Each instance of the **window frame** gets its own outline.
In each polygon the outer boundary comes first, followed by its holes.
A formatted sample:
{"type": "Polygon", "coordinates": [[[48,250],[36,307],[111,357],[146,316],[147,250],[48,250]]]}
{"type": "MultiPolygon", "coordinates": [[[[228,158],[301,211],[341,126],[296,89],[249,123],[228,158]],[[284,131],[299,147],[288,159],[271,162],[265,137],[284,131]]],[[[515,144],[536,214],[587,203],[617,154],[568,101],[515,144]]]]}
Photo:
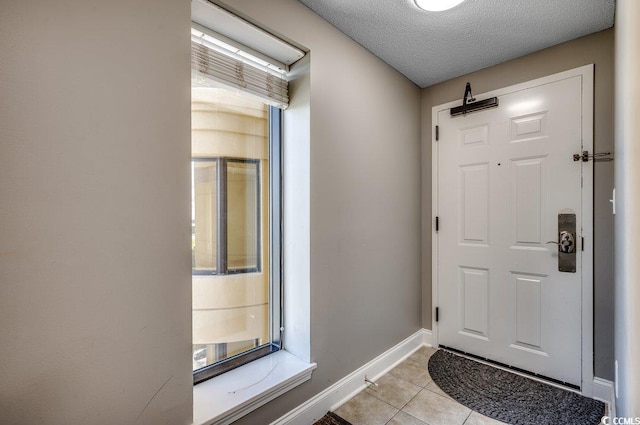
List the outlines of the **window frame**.
{"type": "Polygon", "coordinates": [[[262,245],[260,236],[262,231],[261,208],[261,176],[262,178],[260,159],[241,158],[231,157],[196,157],[191,159],[191,163],[198,162],[216,162],[216,212],[215,216],[216,238],[216,266],[215,270],[200,270],[192,268],[192,275],[209,275],[220,276],[249,273],[258,273],[262,271],[262,245]],[[257,180],[256,201],[257,216],[256,229],[257,234],[256,243],[256,266],[243,268],[229,269],[228,265],[229,261],[228,254],[228,199],[227,195],[228,189],[228,182],[227,175],[229,162],[255,164],[257,180]]]}
{"type": "MultiPolygon", "coordinates": [[[[268,242],[270,250],[269,257],[269,319],[270,341],[254,348],[204,367],[193,371],[193,381],[195,385],[268,355],[283,349],[283,294],[284,296],[282,275],[283,259],[283,241],[282,237],[283,229],[283,157],[282,140],[283,114],[281,109],[273,106],[268,106],[268,118],[269,182],[269,238],[268,242]]],[[[192,279],[210,276],[224,276],[217,273],[196,273],[192,271],[192,279]]],[[[259,250],[258,268],[262,271],[262,250],[259,250]]],[[[218,178],[223,171],[218,162],[216,171],[218,178]]],[[[261,200],[261,190],[258,186],[258,200],[261,200]]],[[[207,160],[207,158],[196,158],[190,160],[207,160]]],[[[258,160],[258,176],[260,177],[260,165],[258,160]]],[[[258,230],[261,230],[259,218],[258,230]]],[[[260,238],[257,245],[261,245],[260,238]]],[[[217,197],[221,196],[218,190],[217,197]]]]}

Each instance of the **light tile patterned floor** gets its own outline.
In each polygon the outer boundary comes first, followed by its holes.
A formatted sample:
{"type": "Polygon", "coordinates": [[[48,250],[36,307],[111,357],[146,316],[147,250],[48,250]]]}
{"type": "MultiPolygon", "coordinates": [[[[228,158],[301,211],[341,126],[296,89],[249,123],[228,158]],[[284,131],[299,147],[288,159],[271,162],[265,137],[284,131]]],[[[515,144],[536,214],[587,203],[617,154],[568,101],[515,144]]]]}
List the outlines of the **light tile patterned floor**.
{"type": "Polygon", "coordinates": [[[378,387],[370,386],[340,407],[334,412],[355,425],[499,425],[503,423],[473,411],[455,401],[447,395],[432,381],[427,368],[429,358],[436,350],[426,347],[422,347],[403,362],[377,381],[378,387]]]}

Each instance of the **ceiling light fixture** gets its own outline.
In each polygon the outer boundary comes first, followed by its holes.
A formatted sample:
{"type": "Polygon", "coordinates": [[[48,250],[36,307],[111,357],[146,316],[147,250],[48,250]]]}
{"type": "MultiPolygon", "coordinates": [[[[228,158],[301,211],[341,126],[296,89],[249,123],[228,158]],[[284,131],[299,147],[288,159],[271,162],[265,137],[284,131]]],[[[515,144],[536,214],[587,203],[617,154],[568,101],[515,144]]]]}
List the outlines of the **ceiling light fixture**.
{"type": "Polygon", "coordinates": [[[465,0],[415,0],[417,6],[424,10],[431,11],[442,11],[450,9],[456,6],[465,0]]]}

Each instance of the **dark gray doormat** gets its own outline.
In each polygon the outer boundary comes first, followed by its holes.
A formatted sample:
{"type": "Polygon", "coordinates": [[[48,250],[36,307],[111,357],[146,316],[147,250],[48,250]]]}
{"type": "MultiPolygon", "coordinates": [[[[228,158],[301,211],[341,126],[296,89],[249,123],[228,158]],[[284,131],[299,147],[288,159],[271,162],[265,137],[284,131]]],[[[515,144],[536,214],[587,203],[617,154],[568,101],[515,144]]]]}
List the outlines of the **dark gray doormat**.
{"type": "Polygon", "coordinates": [[[598,425],[605,412],[604,403],[518,375],[475,361],[439,349],[429,360],[428,369],[433,381],[446,393],[460,403],[484,415],[512,425],[598,425]]]}
{"type": "Polygon", "coordinates": [[[332,412],[328,412],[327,414],[313,424],[314,425],[352,425],[352,424],[339,416],[332,412]]]}

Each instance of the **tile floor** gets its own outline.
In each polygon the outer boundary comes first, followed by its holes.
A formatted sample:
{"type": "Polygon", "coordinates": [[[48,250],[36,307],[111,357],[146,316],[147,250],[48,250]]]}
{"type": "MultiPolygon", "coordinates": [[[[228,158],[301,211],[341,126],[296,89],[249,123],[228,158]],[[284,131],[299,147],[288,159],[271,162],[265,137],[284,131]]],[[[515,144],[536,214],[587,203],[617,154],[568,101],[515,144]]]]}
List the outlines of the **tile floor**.
{"type": "Polygon", "coordinates": [[[422,347],[408,358],[377,381],[378,387],[370,386],[337,409],[335,413],[356,425],[498,425],[502,423],[473,411],[453,400],[447,395],[432,381],[427,368],[429,358],[437,350],[430,348],[422,347]]]}

